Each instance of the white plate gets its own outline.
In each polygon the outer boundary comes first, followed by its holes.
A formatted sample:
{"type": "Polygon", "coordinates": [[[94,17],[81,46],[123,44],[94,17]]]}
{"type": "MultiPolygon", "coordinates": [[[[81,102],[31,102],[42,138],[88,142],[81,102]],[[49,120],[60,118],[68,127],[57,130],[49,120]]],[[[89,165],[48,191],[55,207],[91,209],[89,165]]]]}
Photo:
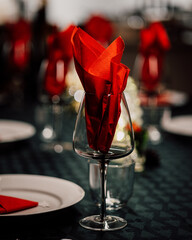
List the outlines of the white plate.
{"type": "Polygon", "coordinates": [[[5,143],[18,141],[27,139],[31,137],[35,134],[36,130],[35,129],[31,124],[19,121],[7,120],[0,120],[0,143],[5,143]]]}
{"type": "Polygon", "coordinates": [[[81,200],[84,196],[84,191],[81,187],[74,183],[69,181],[58,178],[46,176],[36,175],[14,174],[2,174],[0,177],[0,194],[10,196],[36,201],[40,204],[36,207],[12,213],[0,215],[0,217],[7,216],[22,216],[38,214],[50,212],[66,208],[75,204],[81,200]]]}
{"type": "Polygon", "coordinates": [[[174,90],[167,90],[166,92],[168,96],[168,102],[173,105],[176,106],[181,106],[187,103],[187,102],[189,98],[189,97],[186,93],[174,90]]]}
{"type": "Polygon", "coordinates": [[[161,122],[161,125],[164,130],[168,132],[180,135],[188,136],[192,136],[192,115],[180,116],[171,118],[169,113],[167,112],[165,112],[161,122]]]}

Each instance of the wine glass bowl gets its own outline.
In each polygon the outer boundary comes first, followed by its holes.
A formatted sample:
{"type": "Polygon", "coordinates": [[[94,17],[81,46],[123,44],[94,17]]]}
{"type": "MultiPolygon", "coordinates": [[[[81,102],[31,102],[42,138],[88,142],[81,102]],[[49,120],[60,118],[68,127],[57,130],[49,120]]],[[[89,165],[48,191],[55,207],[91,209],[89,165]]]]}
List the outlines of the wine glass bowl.
{"type": "Polygon", "coordinates": [[[96,215],[83,218],[80,222],[80,225],[88,229],[99,231],[108,231],[121,229],[127,225],[126,220],[116,216],[106,215],[106,200],[107,168],[109,161],[127,156],[133,151],[134,145],[133,129],[132,126],[131,119],[127,103],[124,94],[121,94],[121,101],[120,103],[121,109],[120,113],[111,145],[107,152],[103,152],[99,150],[92,149],[89,145],[87,131],[87,127],[85,109],[86,92],[82,98],[77,117],[74,131],[73,136],[73,147],[75,152],[79,155],[85,158],[91,158],[97,160],[99,164],[101,184],[101,194],[100,215],[96,215]]]}
{"type": "Polygon", "coordinates": [[[86,131],[86,127],[85,112],[84,110],[85,106],[85,93],[80,104],[79,111],[77,117],[75,128],[73,136],[73,147],[76,153],[81,156],[86,158],[101,159],[111,160],[113,159],[120,158],[124,157],[128,155],[133,151],[134,145],[133,131],[132,126],[131,119],[128,107],[124,94],[122,95],[121,108],[121,114],[119,118],[113,140],[111,144],[111,146],[108,152],[106,153],[100,152],[102,151],[97,151],[91,148],[90,147],[88,143],[86,131]]]}

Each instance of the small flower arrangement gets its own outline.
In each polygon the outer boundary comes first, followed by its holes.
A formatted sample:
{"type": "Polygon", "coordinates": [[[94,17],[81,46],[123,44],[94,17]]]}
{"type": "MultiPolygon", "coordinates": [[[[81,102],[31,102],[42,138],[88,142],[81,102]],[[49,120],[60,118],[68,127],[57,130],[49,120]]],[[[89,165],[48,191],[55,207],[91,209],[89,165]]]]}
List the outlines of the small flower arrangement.
{"type": "Polygon", "coordinates": [[[132,123],[133,127],[135,140],[135,147],[137,151],[138,155],[143,155],[144,152],[146,147],[148,137],[147,134],[147,130],[144,128],[138,125],[134,122],[132,123]]]}

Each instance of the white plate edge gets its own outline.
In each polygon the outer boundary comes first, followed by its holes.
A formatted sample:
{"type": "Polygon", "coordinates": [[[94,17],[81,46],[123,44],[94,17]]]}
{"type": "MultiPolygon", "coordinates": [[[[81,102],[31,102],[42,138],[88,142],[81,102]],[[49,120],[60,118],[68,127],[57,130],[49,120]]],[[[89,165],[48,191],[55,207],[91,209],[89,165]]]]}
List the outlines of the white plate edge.
{"type": "Polygon", "coordinates": [[[0,215],[0,217],[14,217],[31,216],[45,214],[49,212],[53,212],[67,208],[76,204],[81,201],[84,197],[85,196],[85,192],[82,187],[75,183],[71,181],[61,178],[50,176],[45,175],[29,174],[0,174],[0,180],[1,182],[1,177],[13,177],[11,176],[18,177],[31,177],[31,176],[35,178],[36,177],[38,177],[46,179],[46,178],[59,181],[64,181],[69,183],[77,187],[81,192],[81,197],[77,200],[73,202],[69,205],[67,207],[62,205],[58,208],[52,209],[47,209],[47,211],[43,212],[39,212],[27,214],[18,214],[14,215],[4,214],[0,215]]]}

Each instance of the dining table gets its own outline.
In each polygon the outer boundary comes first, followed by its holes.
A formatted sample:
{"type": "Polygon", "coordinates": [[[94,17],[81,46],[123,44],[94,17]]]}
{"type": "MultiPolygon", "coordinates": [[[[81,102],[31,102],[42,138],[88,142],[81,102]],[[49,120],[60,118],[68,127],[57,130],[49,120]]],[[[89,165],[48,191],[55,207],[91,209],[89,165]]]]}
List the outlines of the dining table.
{"type": "MultiPolygon", "coordinates": [[[[68,207],[61,208],[56,211],[45,212],[38,214],[20,215],[12,216],[8,214],[6,216],[0,215],[0,240],[7,240],[88,240],[92,239],[99,240],[135,240],[146,239],[163,240],[167,239],[174,240],[192,240],[192,136],[183,136],[179,134],[174,134],[167,131],[161,130],[162,136],[162,141],[158,144],[154,145],[147,143],[147,150],[151,153],[143,172],[135,172],[133,193],[126,206],[118,210],[115,210],[111,213],[127,220],[127,226],[121,230],[104,232],[100,231],[94,231],[85,229],[80,226],[79,220],[86,216],[96,214],[100,211],[94,203],[89,191],[88,168],[88,161],[75,153],[72,146],[73,132],[77,113],[66,107],[63,122],[63,128],[62,137],[67,146],[61,153],[45,150],[42,146],[42,141],[39,136],[39,126],[36,120],[36,115],[38,103],[30,102],[19,107],[3,105],[0,106],[0,119],[16,120],[28,123],[35,127],[36,133],[28,139],[6,143],[0,142],[0,176],[10,174],[14,175],[41,176],[53,177],[72,182],[78,185],[84,190],[85,194],[81,201],[68,207]]],[[[173,116],[192,113],[191,101],[189,101],[183,106],[171,106],[170,108],[173,116]]],[[[46,191],[50,191],[48,185],[46,191]]],[[[60,192],[62,195],[69,194],[60,192]]]]}

